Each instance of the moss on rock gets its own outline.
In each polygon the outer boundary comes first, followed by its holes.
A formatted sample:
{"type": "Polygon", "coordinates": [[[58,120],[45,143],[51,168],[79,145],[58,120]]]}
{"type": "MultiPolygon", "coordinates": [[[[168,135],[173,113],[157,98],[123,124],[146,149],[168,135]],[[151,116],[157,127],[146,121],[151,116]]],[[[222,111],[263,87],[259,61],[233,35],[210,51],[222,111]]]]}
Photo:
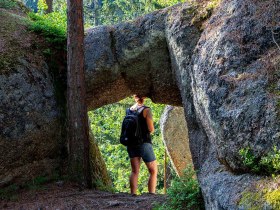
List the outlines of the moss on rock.
{"type": "Polygon", "coordinates": [[[273,179],[271,178],[265,178],[256,183],[256,184],[253,188],[247,189],[242,193],[242,197],[239,203],[239,207],[243,209],[250,210],[256,210],[269,209],[276,210],[280,209],[280,191],[277,186],[278,186],[280,180],[280,176],[277,177],[273,179]]]}
{"type": "Polygon", "coordinates": [[[112,182],[107,170],[105,163],[103,159],[100,151],[96,142],[93,134],[91,130],[90,132],[90,160],[92,177],[93,183],[93,187],[102,190],[106,190],[111,191],[112,182]]]}
{"type": "Polygon", "coordinates": [[[0,30],[0,44],[1,48],[0,53],[1,54],[0,59],[0,74],[9,73],[18,63],[18,58],[26,55],[28,51],[28,47],[26,42],[23,40],[29,39],[29,35],[26,29],[26,23],[25,19],[21,16],[10,12],[6,10],[0,9],[0,20],[1,25],[0,30]]]}

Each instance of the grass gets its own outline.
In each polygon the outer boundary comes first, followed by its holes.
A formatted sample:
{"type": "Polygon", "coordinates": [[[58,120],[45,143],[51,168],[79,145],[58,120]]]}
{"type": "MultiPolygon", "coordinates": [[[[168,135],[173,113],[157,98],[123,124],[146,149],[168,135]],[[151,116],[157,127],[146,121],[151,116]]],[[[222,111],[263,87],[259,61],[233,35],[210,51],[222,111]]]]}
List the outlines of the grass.
{"type": "Polygon", "coordinates": [[[13,0],[1,0],[0,3],[0,8],[9,9],[15,8],[17,6],[17,2],[16,2],[13,0]]]}

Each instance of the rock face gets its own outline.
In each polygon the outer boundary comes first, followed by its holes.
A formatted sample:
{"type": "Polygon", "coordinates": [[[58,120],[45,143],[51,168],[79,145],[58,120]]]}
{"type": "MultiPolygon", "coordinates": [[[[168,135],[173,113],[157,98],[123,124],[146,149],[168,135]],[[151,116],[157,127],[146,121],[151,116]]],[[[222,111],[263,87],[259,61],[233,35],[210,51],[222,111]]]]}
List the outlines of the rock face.
{"type": "Polygon", "coordinates": [[[95,28],[88,32],[86,39],[87,50],[86,55],[88,83],[88,99],[89,107],[96,107],[119,100],[133,93],[141,93],[151,97],[156,102],[179,105],[181,101],[184,108],[187,125],[190,148],[194,165],[198,172],[198,176],[207,209],[238,209],[238,201],[246,187],[250,186],[263,177],[243,173],[247,170],[243,165],[239,154],[239,150],[246,147],[252,147],[254,156],[259,157],[271,150],[273,145],[280,146],[279,93],[280,88],[279,75],[279,52],[275,43],[280,41],[279,33],[280,27],[280,6],[273,1],[236,0],[232,1],[223,1],[206,24],[202,34],[191,22],[192,18],[191,9],[187,4],[180,5],[147,15],[132,22],[109,27],[95,28]],[[178,93],[179,89],[182,101],[174,99],[174,95],[178,93]],[[167,46],[167,51],[157,50],[163,46],[167,46]],[[99,50],[95,55],[93,46],[99,50]],[[154,59],[159,56],[163,56],[162,60],[154,59]],[[158,83],[163,86],[157,90],[158,83]]]}
{"type": "MultiPolygon", "coordinates": [[[[46,58],[42,55],[42,50],[45,46],[42,43],[42,37],[38,37],[27,30],[26,21],[22,19],[26,15],[18,10],[5,10],[0,8],[0,155],[0,187],[13,183],[17,184],[21,184],[41,176],[52,179],[54,177],[65,174],[67,166],[67,154],[65,132],[65,119],[62,107],[57,97],[58,95],[63,96],[63,90],[55,89],[53,74],[54,69],[50,69],[46,58]]],[[[91,154],[94,155],[92,170],[94,181],[98,180],[100,184],[109,185],[110,181],[106,169],[104,162],[93,138],[91,140],[91,154]]]]}
{"type": "MultiPolygon", "coordinates": [[[[181,105],[182,103],[179,90],[172,70],[168,46],[166,38],[166,20],[174,18],[177,12],[182,13],[187,11],[187,5],[183,5],[159,11],[153,13],[137,19],[133,22],[125,23],[114,26],[102,26],[91,29],[86,32],[85,43],[86,81],[87,79],[87,98],[89,109],[95,108],[118,101],[135,93],[148,96],[155,102],[176,105],[181,105]]],[[[194,38],[198,40],[200,32],[194,27],[188,27],[193,29],[194,38]]],[[[182,25],[187,27],[187,22],[182,25]]],[[[195,46],[190,43],[190,46],[195,46]]]]}
{"type": "Polygon", "coordinates": [[[187,166],[192,164],[191,152],[190,152],[187,126],[184,114],[184,111],[182,107],[167,106],[164,111],[163,116],[162,114],[160,125],[165,146],[173,167],[178,175],[182,177],[184,170],[187,166]]]}
{"type": "Polygon", "coordinates": [[[56,102],[55,93],[48,67],[38,50],[33,50],[33,55],[28,52],[33,43],[37,41],[26,29],[20,16],[14,15],[2,9],[0,11],[1,20],[0,43],[2,44],[1,51],[0,98],[0,155],[0,185],[25,180],[41,175],[51,176],[54,171],[59,168],[60,159],[59,152],[62,146],[62,128],[60,118],[60,111],[56,102]],[[11,66],[8,64],[10,58],[15,65],[11,66]]]}
{"type": "MultiPolygon", "coordinates": [[[[207,207],[215,209],[235,209],[236,196],[244,189],[242,185],[247,185],[256,179],[256,177],[247,175],[234,176],[228,170],[241,172],[243,169],[238,152],[241,148],[251,147],[255,156],[260,156],[271,150],[273,145],[280,146],[279,135],[280,128],[279,111],[279,93],[279,75],[280,71],[279,66],[280,57],[272,36],[272,30],[280,31],[280,7],[271,1],[262,2],[261,1],[224,1],[218,10],[211,18],[198,43],[194,54],[191,72],[193,100],[196,114],[207,136],[202,143],[210,145],[206,160],[198,164],[200,169],[199,178],[207,207]],[[222,166],[228,169],[218,172],[222,166]],[[276,25],[270,25],[275,21],[276,25]]],[[[274,39],[279,42],[279,33],[274,39]]],[[[203,148],[205,152],[208,148],[203,148]]],[[[191,152],[196,153],[196,149],[191,152]]]]}

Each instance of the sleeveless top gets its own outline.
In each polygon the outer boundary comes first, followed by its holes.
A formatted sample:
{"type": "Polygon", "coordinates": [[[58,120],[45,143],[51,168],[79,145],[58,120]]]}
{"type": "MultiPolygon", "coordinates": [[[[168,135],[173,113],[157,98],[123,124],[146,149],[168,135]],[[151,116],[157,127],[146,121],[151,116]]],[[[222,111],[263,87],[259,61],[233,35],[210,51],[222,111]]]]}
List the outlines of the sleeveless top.
{"type": "Polygon", "coordinates": [[[145,117],[144,119],[143,111],[148,108],[150,107],[146,107],[145,105],[145,107],[139,116],[139,121],[142,133],[142,135],[144,143],[152,143],[151,138],[151,137],[148,127],[147,122],[145,117]]]}
{"type": "Polygon", "coordinates": [[[143,140],[144,143],[152,143],[150,132],[148,128],[147,121],[146,123],[146,118],[144,117],[143,112],[146,109],[150,107],[144,106],[145,108],[141,111],[141,115],[140,113],[138,120],[139,118],[139,122],[141,129],[143,140]]]}

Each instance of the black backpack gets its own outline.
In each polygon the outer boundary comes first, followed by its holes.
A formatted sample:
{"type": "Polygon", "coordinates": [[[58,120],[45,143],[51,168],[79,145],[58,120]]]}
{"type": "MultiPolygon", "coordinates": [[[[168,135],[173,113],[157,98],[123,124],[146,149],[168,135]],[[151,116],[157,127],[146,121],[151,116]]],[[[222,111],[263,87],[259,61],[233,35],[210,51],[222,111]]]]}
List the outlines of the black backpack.
{"type": "Polygon", "coordinates": [[[127,109],[126,111],[126,115],[124,118],[122,125],[120,140],[120,143],[126,146],[138,146],[142,144],[143,144],[143,139],[141,129],[141,127],[139,123],[139,116],[146,107],[144,106],[140,108],[134,111],[134,110],[127,109]]]}

